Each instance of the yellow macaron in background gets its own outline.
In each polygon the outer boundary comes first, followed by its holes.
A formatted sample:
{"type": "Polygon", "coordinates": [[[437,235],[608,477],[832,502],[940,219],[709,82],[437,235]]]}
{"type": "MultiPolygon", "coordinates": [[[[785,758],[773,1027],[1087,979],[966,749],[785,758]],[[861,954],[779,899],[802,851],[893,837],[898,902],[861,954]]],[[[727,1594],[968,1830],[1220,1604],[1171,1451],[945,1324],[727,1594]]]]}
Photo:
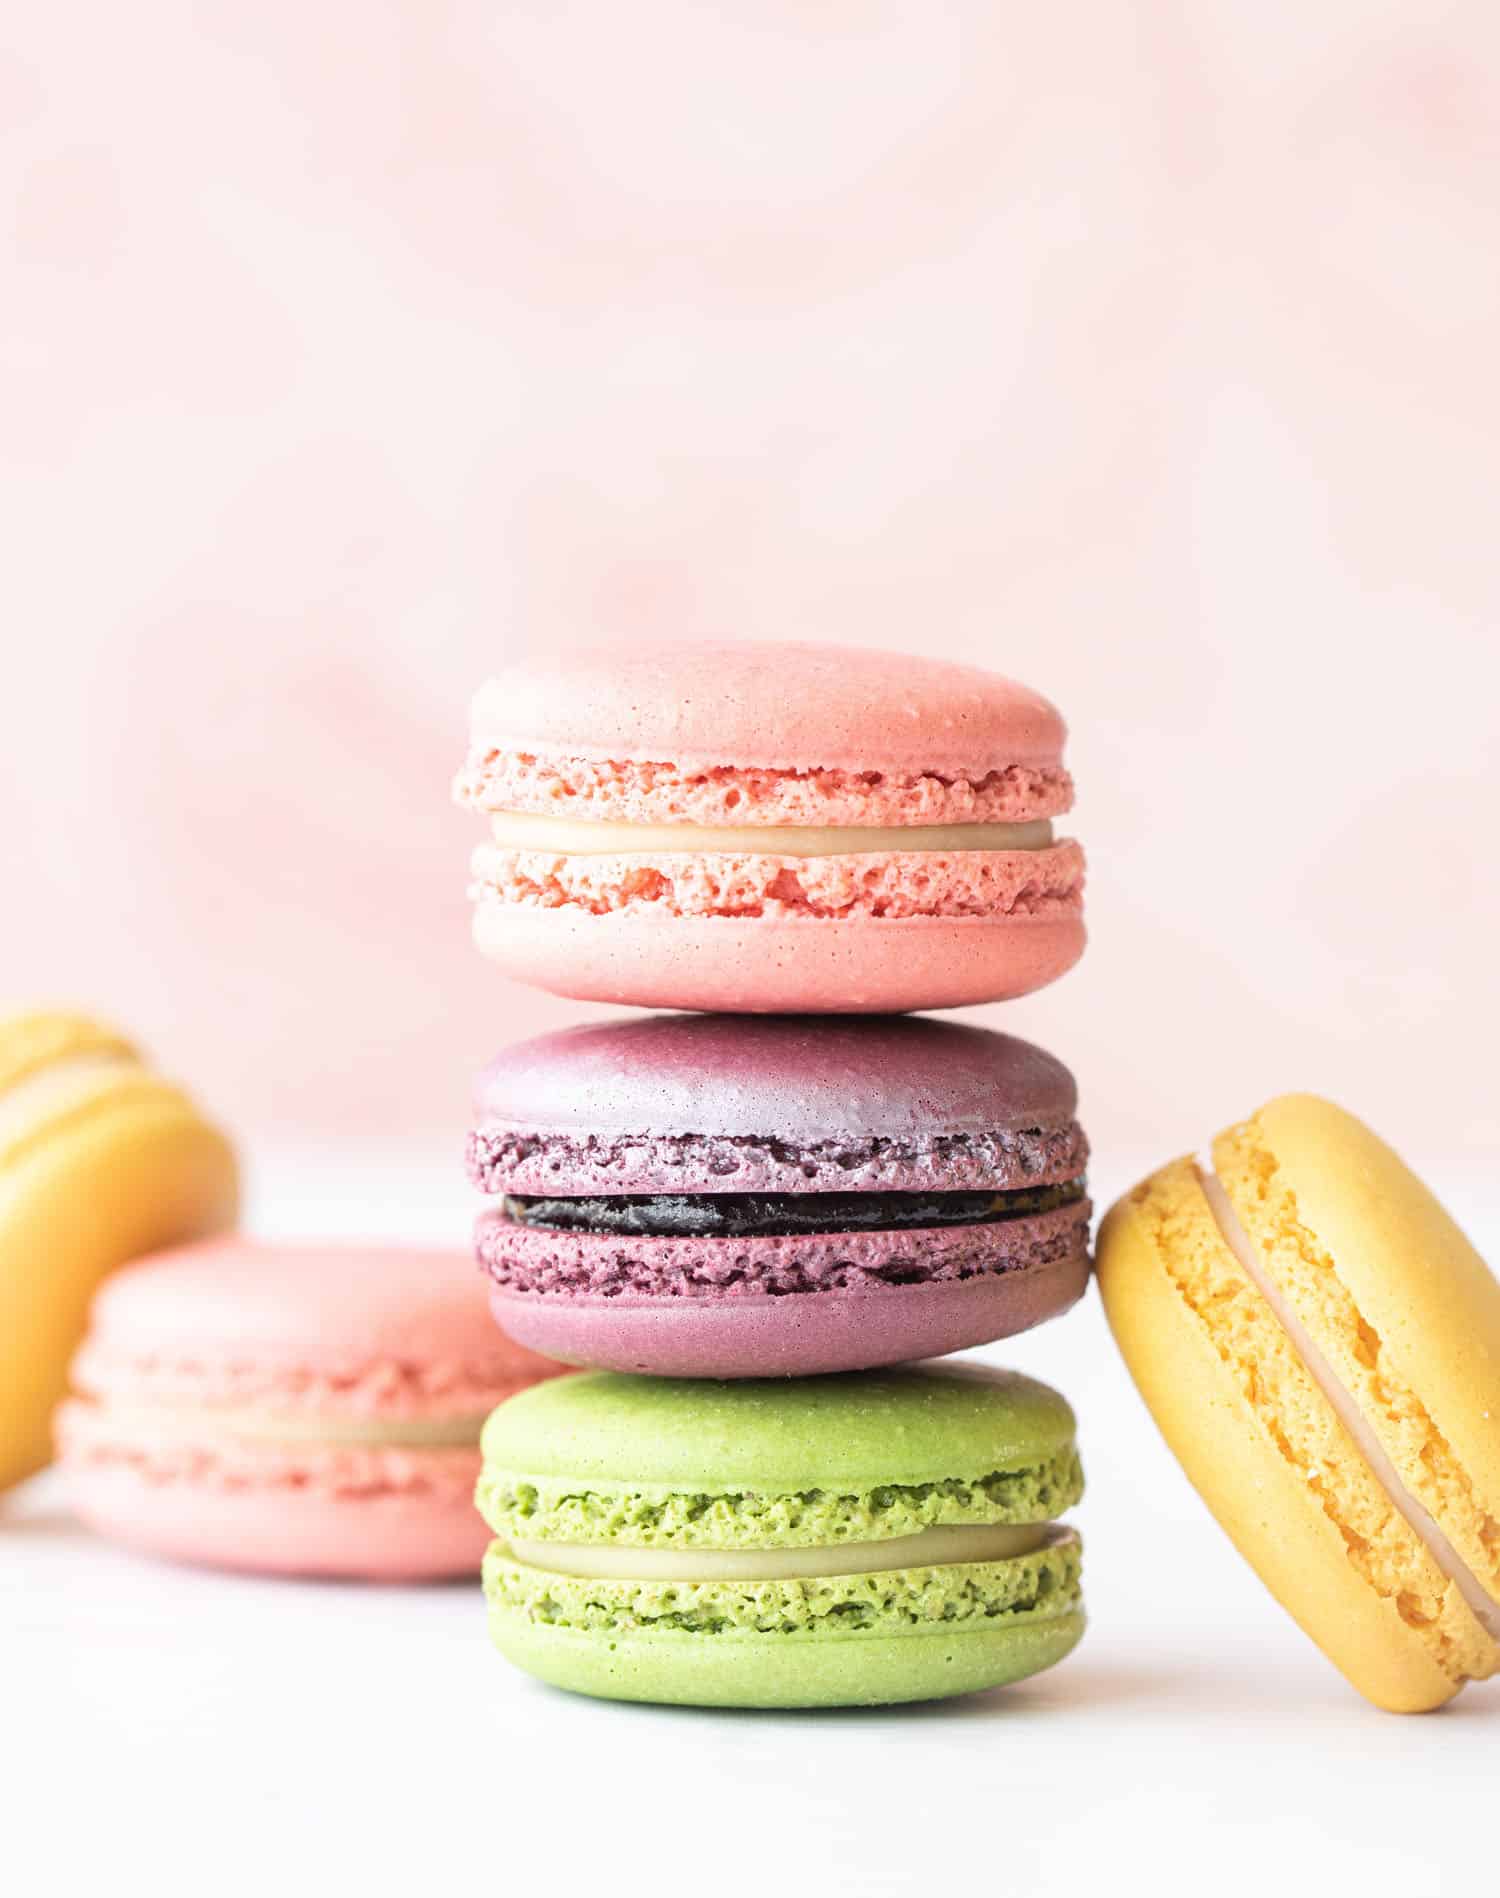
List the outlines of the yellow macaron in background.
{"type": "Polygon", "coordinates": [[[1441,1205],[1385,1143],[1353,1115],[1313,1095],[1282,1096],[1213,1141],[1211,1161],[1177,1160],[1155,1173],[1110,1209],[1100,1233],[1096,1267],[1109,1321],[1129,1368],[1166,1441],[1225,1530],[1278,1599],[1355,1687],[1382,1709],[1425,1712],[1500,1668],[1500,1284],[1441,1205]]]}
{"type": "Polygon", "coordinates": [[[238,1176],[233,1148],[179,1087],[153,1073],[134,1046],[116,1031],[78,1014],[41,1010],[0,1016],[0,1491],[19,1481],[51,1460],[51,1414],[65,1393],[68,1362],[82,1335],[91,1295],[109,1270],[143,1253],[202,1237],[232,1224],[238,1208],[238,1176]]]}

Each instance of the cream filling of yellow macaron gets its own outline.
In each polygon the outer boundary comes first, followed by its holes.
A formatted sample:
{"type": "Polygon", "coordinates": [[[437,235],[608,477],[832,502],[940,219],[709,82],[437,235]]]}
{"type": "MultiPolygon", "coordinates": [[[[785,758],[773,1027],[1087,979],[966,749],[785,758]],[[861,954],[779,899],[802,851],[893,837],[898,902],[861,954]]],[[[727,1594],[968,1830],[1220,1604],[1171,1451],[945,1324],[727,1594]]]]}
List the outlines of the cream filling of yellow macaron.
{"type": "Polygon", "coordinates": [[[428,1417],[343,1414],[331,1412],[285,1413],[263,1412],[245,1408],[111,1402],[100,1411],[127,1434],[149,1435],[155,1441],[201,1443],[205,1433],[249,1444],[315,1444],[335,1447],[416,1448],[477,1447],[485,1418],[483,1414],[428,1417]]]}
{"type": "Polygon", "coordinates": [[[6,1146],[33,1133],[99,1095],[104,1094],[123,1078],[140,1076],[144,1072],[139,1062],[130,1056],[106,1053],[81,1053],[59,1059],[29,1073],[0,1093],[0,1146],[6,1146]]]}
{"type": "Polygon", "coordinates": [[[1454,1584],[1471,1612],[1490,1636],[1500,1641],[1500,1605],[1460,1556],[1434,1518],[1406,1486],[1364,1414],[1273,1279],[1210,1161],[1198,1160],[1197,1169],[1203,1190],[1221,1235],[1280,1324],[1308,1372],[1340,1420],[1394,1506],[1429,1551],[1441,1571],[1454,1584]]]}
{"type": "Polygon", "coordinates": [[[1042,851],[1053,846],[1052,822],[1044,819],[1015,824],[989,823],[896,827],[767,826],[707,827],[690,824],[640,824],[567,820],[531,813],[503,812],[491,818],[492,837],[503,849],[564,855],[705,853],[815,857],[897,852],[1042,851]]]}
{"type": "Polygon", "coordinates": [[[512,1538],[507,1545],[513,1558],[527,1566],[566,1575],[604,1580],[694,1583],[807,1579],[976,1562],[1001,1561],[1031,1553],[1045,1546],[1059,1533],[1055,1524],[1047,1523],[933,1528],[905,1537],[819,1548],[717,1550],[678,1550],[607,1544],[568,1544],[512,1538]]]}

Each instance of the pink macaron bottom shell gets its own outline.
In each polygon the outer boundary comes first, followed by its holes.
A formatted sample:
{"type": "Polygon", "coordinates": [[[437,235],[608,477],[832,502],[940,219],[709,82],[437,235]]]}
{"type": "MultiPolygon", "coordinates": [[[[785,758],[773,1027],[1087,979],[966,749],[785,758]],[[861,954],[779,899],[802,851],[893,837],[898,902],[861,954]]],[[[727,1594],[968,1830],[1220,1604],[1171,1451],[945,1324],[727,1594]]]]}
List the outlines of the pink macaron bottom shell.
{"type": "Polygon", "coordinates": [[[1081,957],[1086,939],[1081,910],[997,918],[887,920],[856,915],[835,920],[801,915],[747,918],[678,916],[645,907],[595,915],[575,907],[544,908],[482,899],[475,910],[474,936],[479,949],[521,983],[573,999],[653,1008],[748,1013],[881,1013],[969,1006],[1010,999],[1038,990],[1067,972],[1081,957]]]}
{"type": "Polygon", "coordinates": [[[80,1519],[101,1535],[166,1559],[232,1570],[288,1576],[383,1582],[426,1582],[476,1576],[490,1535],[467,1495],[411,1489],[360,1495],[328,1494],[318,1488],[268,1489],[217,1486],[187,1479],[156,1481],[126,1463],[76,1465],[69,1474],[72,1503],[80,1519]]]}
{"type": "Polygon", "coordinates": [[[58,1413],[57,1432],[63,1467],[76,1514],[97,1531],[173,1559],[265,1572],[378,1580],[447,1578],[476,1574],[487,1538],[471,1498],[480,1467],[478,1446],[432,1447],[246,1441],[216,1426],[207,1412],[186,1428],[154,1424],[148,1413],[121,1413],[104,1405],[72,1399],[58,1413]]]}
{"type": "Polygon", "coordinates": [[[628,1373],[718,1379],[807,1375],[868,1369],[913,1359],[942,1356],[1019,1333],[1062,1313],[1083,1296],[1090,1268],[1086,1254],[1034,1272],[883,1287],[879,1290],[705,1298],[571,1298],[511,1294],[496,1285],[490,1296],[496,1320],[513,1338],[566,1362],[628,1373]]]}
{"type": "Polygon", "coordinates": [[[690,851],[570,855],[479,844],[471,862],[478,900],[545,908],[576,907],[594,915],[645,908],[680,916],[886,920],[1044,917],[1081,909],[1085,869],[1082,847],[1070,839],[1039,850],[883,851],[806,858],[766,852],[690,851]]]}

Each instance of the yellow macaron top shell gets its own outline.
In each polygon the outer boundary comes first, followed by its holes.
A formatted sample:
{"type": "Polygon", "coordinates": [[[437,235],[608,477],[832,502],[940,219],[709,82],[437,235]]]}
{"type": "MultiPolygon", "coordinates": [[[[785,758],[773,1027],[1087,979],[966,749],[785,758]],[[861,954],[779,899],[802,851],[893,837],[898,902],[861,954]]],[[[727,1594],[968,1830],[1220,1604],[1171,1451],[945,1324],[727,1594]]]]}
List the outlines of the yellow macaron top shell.
{"type": "Polygon", "coordinates": [[[61,1010],[33,1010],[12,1014],[0,1014],[0,1096],[31,1074],[73,1057],[114,1057],[139,1062],[138,1049],[117,1030],[84,1016],[61,1010]]]}
{"type": "MultiPolygon", "coordinates": [[[[1127,1362],[1168,1443],[1225,1529],[1281,1602],[1354,1684],[1380,1706],[1407,1712],[1433,1708],[1500,1665],[1500,1649],[1400,1508],[1319,1384],[1287,1329],[1226,1238],[1193,1160],[1184,1158],[1160,1170],[1111,1209],[1101,1230],[1097,1271],[1109,1319],[1127,1362]]],[[[1465,1240],[1396,1156],[1352,1117],[1326,1103],[1295,1095],[1273,1103],[1215,1143],[1215,1171],[1275,1287],[1304,1324],[1401,1475],[1482,1580],[1473,1552],[1487,1549],[1494,1519],[1482,1450],[1498,1393],[1486,1379],[1485,1326],[1493,1324],[1494,1282],[1465,1240]],[[1390,1341],[1423,1333],[1423,1353],[1393,1355],[1390,1341]],[[1366,1297],[1372,1275],[1382,1296],[1366,1297]]]]}
{"type": "Polygon", "coordinates": [[[51,1460],[51,1414],[65,1393],[68,1363],[81,1337],[93,1291],[109,1270],[146,1252],[199,1238],[234,1223],[239,1186],[233,1149],[180,1088],[150,1071],[125,1036],[77,1014],[37,1012],[0,1021],[0,1490],[20,1480],[51,1460]]]}

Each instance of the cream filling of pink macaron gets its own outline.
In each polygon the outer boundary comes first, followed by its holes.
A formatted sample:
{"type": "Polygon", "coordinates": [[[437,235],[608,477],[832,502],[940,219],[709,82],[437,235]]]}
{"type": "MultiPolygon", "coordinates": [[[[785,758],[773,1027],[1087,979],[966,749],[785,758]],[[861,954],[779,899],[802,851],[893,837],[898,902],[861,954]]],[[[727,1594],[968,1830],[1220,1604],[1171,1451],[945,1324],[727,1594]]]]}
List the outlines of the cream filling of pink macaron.
{"type": "Polygon", "coordinates": [[[562,819],[526,812],[503,812],[491,817],[494,841],[505,850],[549,853],[561,856],[695,853],[813,857],[919,852],[925,853],[1039,851],[1051,848],[1055,840],[1050,819],[1025,822],[862,827],[772,825],[724,827],[687,823],[659,824],[562,819]]]}
{"type": "Polygon", "coordinates": [[[1442,1573],[1451,1581],[1489,1636],[1500,1641],[1500,1605],[1471,1570],[1420,1500],[1407,1488],[1359,1406],[1271,1276],[1251,1236],[1238,1215],[1210,1160],[1202,1158],[1196,1163],[1199,1179],[1220,1234],[1278,1321],[1309,1374],[1355,1444],[1390,1501],[1426,1547],[1442,1573]]]}
{"type": "Polygon", "coordinates": [[[676,1550],[635,1546],[552,1543],[513,1538],[506,1544],[513,1559],[532,1568],[589,1579],[690,1584],[735,1581],[783,1581],[1006,1560],[1036,1552],[1063,1534],[1053,1522],[930,1528],[907,1536],[880,1541],[849,1543],[833,1548],[707,1550],[676,1550]]]}
{"type": "Polygon", "coordinates": [[[107,1093],[124,1078],[144,1076],[140,1062],[128,1055],[97,1052],[67,1056],[27,1074],[0,1093],[0,1148],[22,1140],[97,1097],[107,1093]]]}
{"type": "Polygon", "coordinates": [[[330,1413],[287,1414],[226,1407],[111,1402],[106,1405],[92,1404],[95,1414],[124,1436],[177,1445],[201,1443],[206,1436],[248,1444],[416,1449],[477,1447],[486,1413],[420,1417],[330,1413]]]}

